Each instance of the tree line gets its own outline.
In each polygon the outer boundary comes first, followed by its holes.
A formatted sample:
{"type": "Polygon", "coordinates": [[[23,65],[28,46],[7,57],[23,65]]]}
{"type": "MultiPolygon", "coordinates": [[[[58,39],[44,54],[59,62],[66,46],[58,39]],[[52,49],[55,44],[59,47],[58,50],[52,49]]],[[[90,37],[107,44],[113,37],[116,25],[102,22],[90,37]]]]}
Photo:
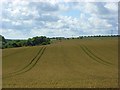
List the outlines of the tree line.
{"type": "Polygon", "coordinates": [[[5,48],[21,47],[26,46],[31,46],[42,45],[46,45],[51,43],[51,40],[54,40],[52,39],[56,40],[60,40],[61,42],[61,40],[76,39],[81,39],[95,37],[120,37],[120,35],[104,35],[106,36],[102,35],[90,36],[85,36],[73,37],[69,38],[61,37],[56,37],[48,38],[45,36],[38,36],[31,38],[30,38],[26,40],[19,40],[5,39],[4,36],[0,35],[0,48],[4,49],[5,48]]]}
{"type": "Polygon", "coordinates": [[[38,36],[31,38],[30,38],[26,40],[15,40],[9,39],[5,39],[4,36],[0,35],[0,39],[1,43],[0,44],[0,48],[4,49],[5,48],[10,48],[17,47],[30,46],[44,45],[50,44],[50,39],[45,36],[38,36]]]}

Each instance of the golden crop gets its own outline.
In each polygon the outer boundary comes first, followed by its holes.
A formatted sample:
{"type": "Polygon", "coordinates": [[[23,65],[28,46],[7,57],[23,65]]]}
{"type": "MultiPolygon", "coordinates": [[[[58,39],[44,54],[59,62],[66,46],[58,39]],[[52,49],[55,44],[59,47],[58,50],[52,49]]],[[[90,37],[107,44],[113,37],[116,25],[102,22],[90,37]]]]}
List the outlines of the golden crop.
{"type": "Polygon", "coordinates": [[[49,87],[49,88],[53,87],[60,88],[82,88],[93,87],[91,88],[98,87],[96,88],[103,87],[109,87],[113,88],[114,87],[118,87],[118,42],[117,38],[93,38],[89,39],[82,39],[66,40],[62,40],[60,43],[59,41],[55,43],[48,45],[43,46],[25,47],[16,48],[6,49],[3,50],[3,58],[2,62],[3,68],[3,88],[13,88],[18,87],[27,88],[25,87],[36,88],[49,87]]]}

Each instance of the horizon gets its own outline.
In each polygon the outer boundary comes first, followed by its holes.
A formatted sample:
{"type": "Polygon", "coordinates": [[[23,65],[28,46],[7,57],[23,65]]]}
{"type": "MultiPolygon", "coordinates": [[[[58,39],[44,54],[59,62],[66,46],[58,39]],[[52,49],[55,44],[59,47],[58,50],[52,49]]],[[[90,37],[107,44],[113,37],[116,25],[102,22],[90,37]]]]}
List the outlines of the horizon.
{"type": "Polygon", "coordinates": [[[17,39],[25,39],[37,36],[56,37],[73,37],[86,36],[105,35],[118,35],[118,3],[116,2],[68,2],[62,1],[64,2],[58,2],[53,0],[53,2],[34,2],[22,0],[23,1],[17,0],[13,2],[7,0],[3,2],[2,3],[2,8],[1,6],[2,14],[0,23],[2,27],[1,27],[0,31],[1,30],[0,34],[6,38],[17,39]]]}
{"type": "MultiPolygon", "coordinates": [[[[83,36],[79,36],[73,37],[75,36],[67,37],[56,36],[54,37],[50,37],[44,36],[51,39],[52,38],[66,38],[64,39],[71,38],[77,38],[81,37],[85,38],[92,37],[115,37],[113,36],[117,37],[115,36],[119,37],[120,35],[119,34],[116,34],[112,35],[91,35],[85,36],[87,35],[83,36]]],[[[2,36],[7,40],[26,40],[30,38],[36,37],[40,37],[41,36],[36,36],[25,38],[12,38],[14,39],[10,38],[7,38],[2,35],[0,36],[2,36]]]]}

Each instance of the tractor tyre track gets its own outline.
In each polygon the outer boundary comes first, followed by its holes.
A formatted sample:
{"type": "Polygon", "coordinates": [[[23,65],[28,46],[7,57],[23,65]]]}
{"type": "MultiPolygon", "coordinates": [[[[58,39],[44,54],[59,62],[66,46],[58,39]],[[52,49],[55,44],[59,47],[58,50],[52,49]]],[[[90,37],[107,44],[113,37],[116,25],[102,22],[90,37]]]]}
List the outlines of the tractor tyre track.
{"type": "Polygon", "coordinates": [[[32,63],[37,57],[40,53],[43,48],[44,47],[40,48],[40,49],[36,55],[30,62],[31,63],[29,63],[24,67],[21,69],[14,72],[8,73],[8,75],[16,73],[21,71],[28,67],[28,66],[32,64],[32,63]]]}
{"type": "Polygon", "coordinates": [[[113,64],[102,59],[89,50],[86,46],[84,46],[86,50],[90,53],[92,54],[90,55],[92,55],[103,62],[107,64],[113,65],[113,64]]]}
{"type": "Polygon", "coordinates": [[[97,62],[101,64],[109,66],[107,65],[109,64],[104,63],[99,60],[86,49],[82,46],[80,46],[83,51],[92,59],[97,62]]]}
{"type": "Polygon", "coordinates": [[[8,78],[18,75],[22,74],[29,71],[30,70],[35,66],[42,56],[46,48],[45,46],[44,48],[42,47],[37,54],[31,61],[29,64],[20,70],[19,69],[19,73],[18,71],[15,73],[13,73],[5,77],[2,78],[8,78]],[[37,59],[37,57],[38,57],[38,58],[37,59]]]}

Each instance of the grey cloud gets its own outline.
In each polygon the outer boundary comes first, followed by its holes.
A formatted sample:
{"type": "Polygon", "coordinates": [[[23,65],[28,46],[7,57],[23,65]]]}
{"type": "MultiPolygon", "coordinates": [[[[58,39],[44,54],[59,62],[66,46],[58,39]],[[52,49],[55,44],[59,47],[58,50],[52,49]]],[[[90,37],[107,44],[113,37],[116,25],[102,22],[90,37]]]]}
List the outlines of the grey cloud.
{"type": "Polygon", "coordinates": [[[104,5],[107,3],[103,2],[94,2],[93,4],[97,6],[98,14],[108,14],[106,15],[110,14],[110,11],[105,8],[104,5]]]}
{"type": "Polygon", "coordinates": [[[59,8],[57,4],[53,5],[51,3],[45,2],[30,2],[30,4],[28,4],[32,7],[36,7],[35,8],[40,10],[41,11],[49,11],[47,12],[53,11],[57,11],[59,8]]]}
{"type": "MultiPolygon", "coordinates": [[[[40,28],[44,27],[44,23],[39,21],[34,21],[34,20],[30,23],[29,24],[25,22],[24,23],[25,19],[24,21],[18,23],[21,23],[18,25],[16,25],[12,23],[14,21],[5,22],[7,21],[2,21],[2,27],[0,28],[5,29],[11,29],[22,30],[26,29],[24,30],[30,30],[36,27],[36,28],[40,28]]],[[[27,22],[29,22],[28,20],[27,22]]]]}
{"type": "Polygon", "coordinates": [[[55,22],[57,22],[59,19],[59,17],[51,15],[50,13],[50,15],[44,14],[40,14],[42,15],[38,15],[40,16],[34,19],[40,21],[44,21],[55,22]]]}

